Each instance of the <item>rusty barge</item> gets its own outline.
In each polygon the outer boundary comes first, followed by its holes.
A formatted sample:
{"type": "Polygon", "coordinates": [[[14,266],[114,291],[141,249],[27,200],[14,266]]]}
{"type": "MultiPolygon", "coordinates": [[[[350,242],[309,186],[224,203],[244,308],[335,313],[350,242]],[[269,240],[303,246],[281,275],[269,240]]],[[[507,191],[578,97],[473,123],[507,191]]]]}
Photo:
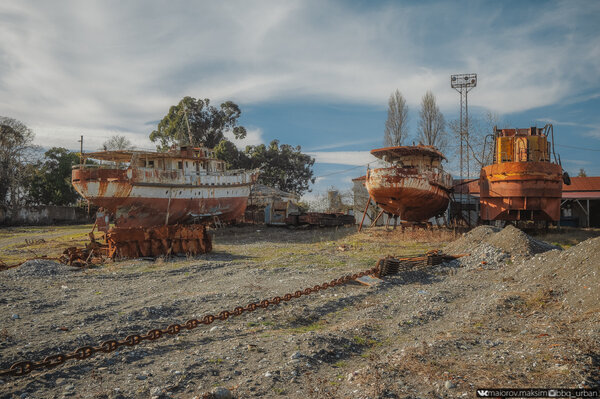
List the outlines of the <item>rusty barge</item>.
{"type": "Polygon", "coordinates": [[[75,165],[72,172],[72,184],[79,193],[92,204],[101,208],[96,224],[99,230],[105,232],[109,257],[123,257],[156,256],[177,253],[197,254],[211,251],[210,238],[206,232],[205,225],[216,220],[223,222],[235,220],[244,214],[251,185],[255,182],[259,171],[235,170],[226,170],[224,161],[215,158],[213,150],[206,148],[181,147],[165,152],[158,152],[127,150],[86,153],[84,158],[96,160],[100,163],[75,165]],[[114,227],[109,227],[109,219],[114,220],[114,227]]]}
{"type": "Polygon", "coordinates": [[[400,146],[375,149],[370,153],[390,165],[386,167],[368,170],[365,184],[370,196],[384,212],[409,222],[423,222],[444,213],[448,206],[452,187],[452,177],[442,169],[441,163],[446,157],[433,146],[417,145],[419,146],[400,146]]]}
{"type": "Polygon", "coordinates": [[[553,149],[553,127],[549,124],[541,128],[533,127],[522,129],[500,129],[494,128],[493,139],[494,146],[493,163],[481,169],[479,181],[480,191],[480,218],[487,222],[498,220],[507,221],[539,221],[552,222],[560,220],[560,205],[562,194],[562,183],[570,184],[570,179],[561,167],[560,162],[553,149]]]}

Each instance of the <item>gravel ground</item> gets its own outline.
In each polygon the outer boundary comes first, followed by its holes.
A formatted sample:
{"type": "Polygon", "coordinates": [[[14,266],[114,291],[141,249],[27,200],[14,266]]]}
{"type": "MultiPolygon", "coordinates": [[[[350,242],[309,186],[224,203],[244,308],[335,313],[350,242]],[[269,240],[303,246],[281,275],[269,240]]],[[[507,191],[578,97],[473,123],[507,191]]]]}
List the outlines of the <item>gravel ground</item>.
{"type": "MultiPolygon", "coordinates": [[[[199,398],[212,391],[214,397],[385,398],[473,397],[475,387],[579,387],[600,385],[600,261],[600,238],[591,239],[563,251],[537,240],[510,226],[502,230],[480,226],[445,247],[447,253],[471,253],[467,256],[429,269],[387,276],[381,285],[367,287],[354,283],[324,291],[197,329],[83,361],[72,361],[54,369],[0,381],[0,398],[199,398]]],[[[245,227],[216,231],[214,253],[188,259],[118,262],[83,271],[48,261],[33,261],[0,274],[0,370],[21,359],[33,359],[139,333],[196,317],[312,286],[346,274],[372,268],[378,258],[388,254],[405,256],[444,246],[451,234],[433,231],[411,235],[374,229],[358,234],[354,229],[294,231],[245,227]]]]}

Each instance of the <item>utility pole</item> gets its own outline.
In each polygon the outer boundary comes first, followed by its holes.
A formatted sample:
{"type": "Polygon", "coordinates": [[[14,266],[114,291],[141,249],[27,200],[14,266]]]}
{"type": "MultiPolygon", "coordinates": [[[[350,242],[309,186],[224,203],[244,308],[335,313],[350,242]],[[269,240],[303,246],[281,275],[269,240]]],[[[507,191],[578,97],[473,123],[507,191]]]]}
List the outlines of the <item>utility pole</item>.
{"type": "MultiPolygon", "coordinates": [[[[451,87],[460,93],[460,174],[461,184],[465,179],[465,166],[463,160],[466,159],[466,179],[470,179],[469,154],[469,137],[468,98],[468,92],[472,90],[477,84],[477,74],[473,73],[469,74],[461,74],[451,75],[451,87]]],[[[462,218],[463,204],[465,196],[463,190],[468,189],[468,182],[466,187],[462,183],[459,206],[459,212],[462,218]]],[[[471,212],[469,203],[467,218],[470,227],[471,222],[471,212]]]]}
{"type": "Polygon", "coordinates": [[[80,165],[83,165],[83,135],[80,136],[80,140],[77,141],[80,142],[80,165]]]}

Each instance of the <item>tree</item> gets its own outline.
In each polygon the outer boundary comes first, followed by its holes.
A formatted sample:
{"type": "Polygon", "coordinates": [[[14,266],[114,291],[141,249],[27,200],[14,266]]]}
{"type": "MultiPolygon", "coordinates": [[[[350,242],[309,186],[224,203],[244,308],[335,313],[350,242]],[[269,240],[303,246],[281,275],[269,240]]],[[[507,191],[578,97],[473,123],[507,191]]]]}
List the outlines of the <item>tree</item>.
{"type": "Polygon", "coordinates": [[[103,143],[102,148],[104,151],[123,150],[131,150],[135,148],[129,139],[124,136],[120,135],[114,135],[103,143]]]}
{"type": "Polygon", "coordinates": [[[229,130],[233,132],[235,138],[240,139],[246,137],[246,128],[237,125],[241,112],[240,108],[235,103],[228,101],[221,104],[219,108],[212,106],[209,99],[196,99],[188,96],[183,98],[177,105],[170,108],[168,113],[159,123],[157,129],[150,134],[151,141],[160,143],[157,148],[164,151],[174,144],[199,146],[201,144],[210,148],[214,147],[224,139],[224,132],[229,130]]]}
{"type": "Polygon", "coordinates": [[[227,168],[232,169],[252,169],[252,163],[250,159],[244,151],[240,151],[232,142],[224,138],[215,148],[215,157],[222,160],[226,162],[227,168]]]}
{"type": "Polygon", "coordinates": [[[215,154],[217,158],[225,160],[230,168],[261,169],[258,182],[287,192],[291,192],[301,195],[309,190],[309,185],[315,181],[312,168],[315,162],[314,158],[302,153],[300,146],[293,147],[287,144],[280,145],[278,140],[273,140],[267,147],[263,144],[256,146],[247,146],[244,152],[239,150],[230,142],[223,139],[215,149],[215,154]]]}
{"type": "Polygon", "coordinates": [[[436,103],[435,97],[431,91],[427,91],[425,95],[423,96],[421,104],[420,117],[418,125],[418,139],[424,144],[434,146],[443,151],[447,145],[447,141],[445,127],[445,121],[444,117],[436,103]]]}
{"type": "Polygon", "coordinates": [[[25,160],[29,151],[35,147],[32,144],[34,133],[23,123],[14,119],[6,117],[0,117],[0,205],[6,205],[15,206],[19,202],[22,185],[22,178],[25,160]]]}
{"type": "Polygon", "coordinates": [[[309,184],[314,182],[312,167],[315,161],[314,158],[302,153],[300,146],[293,147],[287,144],[279,145],[279,140],[272,140],[268,147],[263,144],[256,146],[250,146],[246,148],[246,153],[250,157],[252,166],[261,168],[261,173],[259,177],[259,182],[268,186],[276,187],[284,191],[291,192],[301,195],[309,189],[309,184]]]}
{"type": "Polygon", "coordinates": [[[44,161],[39,161],[28,165],[26,169],[27,174],[24,180],[28,190],[27,201],[32,204],[57,205],[71,205],[80,197],[74,189],[71,183],[72,166],[79,164],[80,160],[78,153],[68,151],[66,148],[54,147],[44,153],[44,161]]]}
{"type": "Polygon", "coordinates": [[[582,168],[581,167],[577,176],[578,177],[587,177],[587,175],[584,169],[582,168]]]}
{"type": "MultiPolygon", "coordinates": [[[[495,127],[506,124],[497,113],[488,111],[484,114],[479,116],[473,116],[469,115],[467,123],[468,129],[468,143],[465,139],[463,151],[463,168],[467,169],[466,161],[468,157],[469,169],[470,173],[479,174],[479,169],[493,163],[494,153],[494,140],[491,136],[495,127]]],[[[446,156],[455,160],[460,160],[460,148],[461,132],[460,121],[457,119],[449,122],[448,127],[451,134],[452,145],[447,147],[451,150],[446,156]]]]}
{"type": "Polygon", "coordinates": [[[408,135],[408,107],[405,100],[399,91],[397,90],[389,96],[388,105],[388,115],[385,127],[384,144],[386,147],[393,146],[400,146],[407,137],[408,135]]]}

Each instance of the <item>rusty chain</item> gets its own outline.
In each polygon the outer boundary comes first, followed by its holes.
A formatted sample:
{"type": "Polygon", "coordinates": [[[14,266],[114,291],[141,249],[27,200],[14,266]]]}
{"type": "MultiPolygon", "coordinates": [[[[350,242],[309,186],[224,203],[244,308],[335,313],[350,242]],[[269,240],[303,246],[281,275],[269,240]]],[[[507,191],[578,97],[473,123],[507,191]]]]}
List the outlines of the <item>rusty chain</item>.
{"type": "Polygon", "coordinates": [[[378,274],[381,261],[379,261],[375,267],[355,274],[345,276],[322,284],[296,291],[292,294],[288,293],[283,296],[278,296],[249,304],[244,307],[239,306],[231,310],[224,310],[216,315],[208,314],[199,319],[191,319],[182,324],[176,323],[170,325],[164,329],[153,329],[144,335],[137,334],[128,336],[123,340],[108,340],[97,346],[82,346],[69,353],[60,353],[48,356],[41,361],[22,361],[14,363],[9,369],[0,370],[0,377],[11,376],[22,376],[30,373],[35,370],[50,369],[58,366],[71,359],[84,360],[100,352],[106,354],[114,351],[123,346],[134,346],[146,341],[154,341],[166,336],[176,335],[185,330],[193,330],[202,324],[208,325],[217,320],[224,321],[233,316],[239,316],[246,312],[252,312],[260,308],[265,309],[271,305],[278,305],[283,301],[287,302],[294,298],[298,298],[329,288],[345,284],[367,275],[378,274]]]}

